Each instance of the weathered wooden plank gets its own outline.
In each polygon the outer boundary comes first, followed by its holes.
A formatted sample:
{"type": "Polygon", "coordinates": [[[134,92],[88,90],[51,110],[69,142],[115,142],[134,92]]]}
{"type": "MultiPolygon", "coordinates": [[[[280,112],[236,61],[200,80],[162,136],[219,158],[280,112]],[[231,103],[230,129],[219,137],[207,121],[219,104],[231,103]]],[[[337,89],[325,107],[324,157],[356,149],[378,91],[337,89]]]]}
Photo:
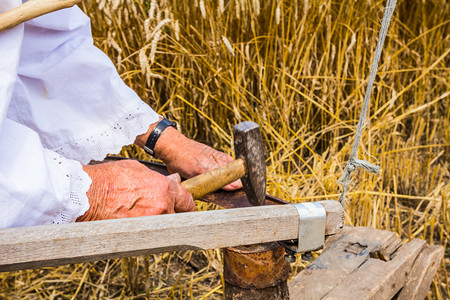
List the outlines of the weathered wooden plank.
{"type": "MultiPolygon", "coordinates": [[[[0,230],[0,271],[7,271],[88,261],[177,250],[200,249],[208,249],[253,244],[280,240],[297,239],[299,220],[296,208],[291,205],[267,206],[166,215],[57,225],[51,225],[6,229],[0,230]]],[[[326,234],[330,228],[334,233],[338,225],[333,223],[342,220],[343,210],[339,203],[335,201],[327,201],[323,206],[331,211],[327,215],[327,227],[326,234]]]]}
{"type": "Polygon", "coordinates": [[[289,290],[291,299],[320,299],[337,286],[351,273],[356,270],[365,262],[369,259],[371,254],[381,249],[393,249],[397,247],[389,245],[399,245],[401,242],[393,232],[379,230],[365,227],[356,227],[346,226],[340,234],[330,237],[326,242],[325,249],[319,257],[289,282],[289,290]]]}
{"type": "Polygon", "coordinates": [[[444,255],[444,247],[436,245],[431,245],[424,248],[417,258],[411,270],[406,283],[397,298],[397,300],[423,300],[426,296],[433,278],[444,255]]]}
{"type": "Polygon", "coordinates": [[[399,248],[394,254],[391,260],[387,262],[379,259],[370,258],[356,270],[351,273],[336,287],[329,292],[326,296],[320,299],[343,299],[352,300],[377,299],[381,300],[392,299],[404,285],[406,283],[407,277],[415,260],[426,244],[424,240],[414,239],[399,248]]]}
{"type": "Polygon", "coordinates": [[[334,235],[339,233],[342,231],[344,224],[344,211],[342,206],[337,201],[333,200],[318,201],[325,208],[326,214],[326,223],[325,234],[328,236],[334,235]]]}

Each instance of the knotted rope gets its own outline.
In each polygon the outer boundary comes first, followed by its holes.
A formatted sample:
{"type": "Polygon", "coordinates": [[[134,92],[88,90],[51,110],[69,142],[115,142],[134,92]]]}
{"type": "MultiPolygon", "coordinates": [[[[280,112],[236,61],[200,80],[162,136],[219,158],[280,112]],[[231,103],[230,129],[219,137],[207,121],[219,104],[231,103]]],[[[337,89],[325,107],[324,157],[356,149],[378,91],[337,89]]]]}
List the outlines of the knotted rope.
{"type": "Polygon", "coordinates": [[[370,74],[362,109],[355,135],[355,139],[350,157],[344,169],[344,173],[337,182],[343,185],[343,190],[339,200],[345,209],[346,203],[345,197],[348,186],[352,179],[350,174],[358,167],[375,174],[379,174],[380,170],[380,167],[364,160],[357,159],[357,155],[361,139],[362,132],[365,124],[372,90],[375,79],[378,66],[381,55],[384,42],[395,7],[397,0],[388,0],[386,6],[385,10],[379,35],[379,38],[375,52],[370,74]]]}

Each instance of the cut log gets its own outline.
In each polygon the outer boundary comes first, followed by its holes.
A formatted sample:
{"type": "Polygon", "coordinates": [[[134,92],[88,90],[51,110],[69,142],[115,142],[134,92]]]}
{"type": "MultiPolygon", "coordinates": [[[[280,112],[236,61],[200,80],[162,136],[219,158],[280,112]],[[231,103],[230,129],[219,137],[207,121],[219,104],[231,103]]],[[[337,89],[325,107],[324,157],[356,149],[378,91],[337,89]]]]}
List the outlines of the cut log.
{"type": "MultiPolygon", "coordinates": [[[[89,222],[58,225],[51,225],[6,229],[0,230],[0,271],[7,271],[97,260],[178,250],[221,248],[293,239],[298,238],[299,219],[297,209],[291,205],[268,206],[198,212],[89,222]]],[[[327,213],[326,234],[335,233],[342,221],[343,209],[337,201],[325,201],[324,206],[327,213]]]]}
{"type": "Polygon", "coordinates": [[[444,255],[444,247],[436,245],[432,245],[430,246],[426,246],[419,255],[414,264],[409,275],[406,283],[402,289],[397,299],[398,300],[424,300],[430,287],[433,278],[444,255]]]}

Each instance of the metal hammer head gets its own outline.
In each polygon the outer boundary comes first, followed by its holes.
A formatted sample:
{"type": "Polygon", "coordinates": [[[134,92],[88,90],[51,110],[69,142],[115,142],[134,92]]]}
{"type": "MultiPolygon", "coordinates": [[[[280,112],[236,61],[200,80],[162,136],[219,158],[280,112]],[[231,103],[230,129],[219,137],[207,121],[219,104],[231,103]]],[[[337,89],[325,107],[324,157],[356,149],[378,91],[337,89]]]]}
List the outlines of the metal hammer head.
{"type": "Polygon", "coordinates": [[[266,170],[264,154],[260,130],[258,124],[248,121],[235,125],[233,130],[236,159],[240,158],[244,160],[245,162],[247,172],[245,176],[241,178],[244,190],[248,198],[250,203],[256,206],[264,205],[265,201],[266,187],[266,170]]]}

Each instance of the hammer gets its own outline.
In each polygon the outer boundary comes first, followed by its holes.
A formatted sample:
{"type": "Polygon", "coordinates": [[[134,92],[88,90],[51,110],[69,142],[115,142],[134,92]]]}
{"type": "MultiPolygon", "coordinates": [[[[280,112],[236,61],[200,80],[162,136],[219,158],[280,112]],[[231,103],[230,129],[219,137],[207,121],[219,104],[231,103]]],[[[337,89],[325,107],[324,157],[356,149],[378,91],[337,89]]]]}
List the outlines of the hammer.
{"type": "Polygon", "coordinates": [[[258,124],[248,121],[236,125],[233,129],[236,160],[233,161],[223,166],[184,181],[181,183],[191,194],[194,199],[198,199],[221,188],[226,185],[240,178],[244,189],[250,203],[256,206],[264,205],[265,201],[266,185],[266,171],[264,154],[260,130],[258,124]]]}

